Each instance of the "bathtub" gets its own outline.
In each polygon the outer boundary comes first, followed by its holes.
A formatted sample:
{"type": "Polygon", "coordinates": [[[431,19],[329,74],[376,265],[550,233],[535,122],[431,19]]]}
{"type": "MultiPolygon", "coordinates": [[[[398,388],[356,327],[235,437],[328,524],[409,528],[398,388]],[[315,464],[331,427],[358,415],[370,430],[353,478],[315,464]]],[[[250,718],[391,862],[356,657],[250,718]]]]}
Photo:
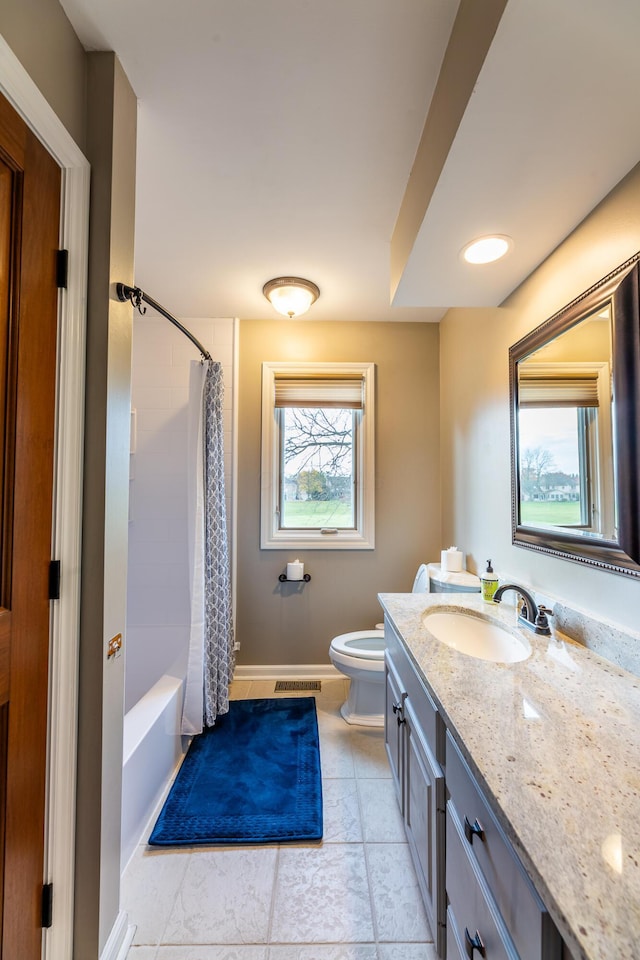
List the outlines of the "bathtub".
{"type": "Polygon", "coordinates": [[[183,680],[165,674],[124,716],[121,857],[121,873],[126,866],[137,845],[145,839],[149,821],[172,776],[183,753],[182,739],[180,732],[183,680]]]}

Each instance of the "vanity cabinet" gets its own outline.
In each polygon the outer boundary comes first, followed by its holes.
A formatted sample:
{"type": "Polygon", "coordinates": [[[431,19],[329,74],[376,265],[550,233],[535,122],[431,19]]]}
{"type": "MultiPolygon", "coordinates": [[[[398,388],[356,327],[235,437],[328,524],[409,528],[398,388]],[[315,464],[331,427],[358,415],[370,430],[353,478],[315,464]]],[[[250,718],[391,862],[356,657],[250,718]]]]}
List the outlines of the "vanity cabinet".
{"type": "Polygon", "coordinates": [[[390,653],[388,648],[385,658],[386,679],[385,744],[411,854],[427,915],[440,955],[444,956],[445,938],[444,835],[445,792],[443,771],[436,758],[437,726],[439,719],[435,705],[406,658],[397,647],[390,653]]]}
{"type": "Polygon", "coordinates": [[[446,781],[448,797],[446,812],[446,889],[449,903],[447,914],[447,958],[462,956],[472,957],[519,958],[523,960],[560,960],[562,953],[561,939],[545,907],[493,813],[451,733],[446,731],[446,781]]]}
{"type": "Polygon", "coordinates": [[[386,675],[385,744],[412,857],[439,956],[448,960],[483,958],[490,960],[561,960],[563,943],[545,907],[494,814],[452,734],[447,730],[437,707],[393,627],[385,623],[385,671],[386,675]]]}

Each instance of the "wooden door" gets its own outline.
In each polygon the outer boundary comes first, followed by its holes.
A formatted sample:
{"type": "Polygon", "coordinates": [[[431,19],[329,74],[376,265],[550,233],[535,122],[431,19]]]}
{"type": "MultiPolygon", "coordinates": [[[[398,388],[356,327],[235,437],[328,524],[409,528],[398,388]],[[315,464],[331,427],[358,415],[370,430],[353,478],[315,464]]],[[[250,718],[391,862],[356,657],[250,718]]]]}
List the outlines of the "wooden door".
{"type": "Polygon", "coordinates": [[[0,852],[0,955],[3,960],[36,960],[41,956],[47,748],[49,635],[50,631],[49,566],[51,557],[57,316],[56,253],[58,248],[61,179],[59,167],[4,98],[0,97],[0,852]]]}

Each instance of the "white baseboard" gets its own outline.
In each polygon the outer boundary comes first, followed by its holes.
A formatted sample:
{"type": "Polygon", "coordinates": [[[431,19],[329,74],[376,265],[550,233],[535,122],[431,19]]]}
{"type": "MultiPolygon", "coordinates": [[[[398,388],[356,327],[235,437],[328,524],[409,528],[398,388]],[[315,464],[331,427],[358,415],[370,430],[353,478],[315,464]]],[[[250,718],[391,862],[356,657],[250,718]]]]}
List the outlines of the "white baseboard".
{"type": "Polygon", "coordinates": [[[118,915],[101,955],[99,960],[126,960],[129,950],[135,934],[136,926],[128,924],[128,916],[126,912],[121,911],[118,915]]]}
{"type": "Polygon", "coordinates": [[[263,680],[302,679],[325,680],[344,678],[342,674],[331,664],[324,664],[274,665],[270,664],[260,665],[239,665],[235,667],[234,680],[263,680]]]}

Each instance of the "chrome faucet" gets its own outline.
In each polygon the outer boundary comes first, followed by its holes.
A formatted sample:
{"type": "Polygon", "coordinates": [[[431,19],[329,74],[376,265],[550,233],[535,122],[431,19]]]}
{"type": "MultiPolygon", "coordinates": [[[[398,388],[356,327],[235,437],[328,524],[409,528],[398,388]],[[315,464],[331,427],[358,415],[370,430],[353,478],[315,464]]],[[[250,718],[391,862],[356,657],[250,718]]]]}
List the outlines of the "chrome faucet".
{"type": "Polygon", "coordinates": [[[532,595],[524,588],[518,585],[508,583],[499,587],[496,591],[493,598],[494,602],[501,602],[504,593],[509,590],[513,590],[522,600],[522,604],[517,621],[532,630],[537,634],[547,637],[551,635],[548,619],[548,615],[551,611],[542,605],[538,607],[532,595]]]}

